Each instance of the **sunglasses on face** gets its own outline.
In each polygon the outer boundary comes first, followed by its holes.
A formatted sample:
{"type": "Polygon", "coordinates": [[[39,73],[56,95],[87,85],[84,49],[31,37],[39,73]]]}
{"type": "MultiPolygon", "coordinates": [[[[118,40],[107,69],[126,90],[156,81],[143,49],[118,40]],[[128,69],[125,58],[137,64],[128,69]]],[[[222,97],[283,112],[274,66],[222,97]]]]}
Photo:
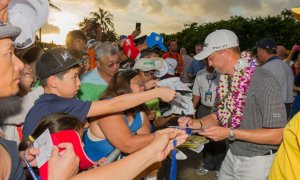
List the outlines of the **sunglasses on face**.
{"type": "Polygon", "coordinates": [[[106,63],[104,63],[100,61],[102,64],[110,68],[114,67],[114,65],[118,65],[119,66],[121,62],[122,61],[118,60],[117,61],[106,63]]]}

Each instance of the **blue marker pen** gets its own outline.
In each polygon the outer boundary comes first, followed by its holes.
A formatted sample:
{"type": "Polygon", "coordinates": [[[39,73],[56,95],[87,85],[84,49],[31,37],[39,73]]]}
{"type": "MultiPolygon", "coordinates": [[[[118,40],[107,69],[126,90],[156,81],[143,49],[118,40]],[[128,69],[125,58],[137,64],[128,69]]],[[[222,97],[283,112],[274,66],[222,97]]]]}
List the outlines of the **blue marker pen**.
{"type": "Polygon", "coordinates": [[[34,180],[40,180],[41,179],[39,175],[38,177],[35,172],[30,165],[27,160],[25,156],[25,152],[24,155],[24,160],[25,164],[28,169],[30,174],[34,180]]]}

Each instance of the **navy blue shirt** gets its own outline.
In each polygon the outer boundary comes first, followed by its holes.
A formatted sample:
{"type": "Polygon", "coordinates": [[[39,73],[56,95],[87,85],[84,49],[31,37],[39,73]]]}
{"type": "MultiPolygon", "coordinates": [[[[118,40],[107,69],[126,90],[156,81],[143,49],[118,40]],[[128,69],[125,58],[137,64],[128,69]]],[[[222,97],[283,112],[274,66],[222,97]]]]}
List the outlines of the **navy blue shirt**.
{"type": "Polygon", "coordinates": [[[78,99],[72,98],[65,98],[58,96],[54,94],[44,94],[40,96],[40,98],[36,100],[34,105],[30,110],[26,116],[24,124],[22,131],[23,133],[23,137],[26,138],[31,134],[33,133],[35,129],[41,121],[43,117],[44,117],[53,113],[63,112],[73,116],[77,118],[82,122],[84,121],[89,111],[92,102],[86,101],[84,102],[78,99]]]}
{"type": "Polygon", "coordinates": [[[197,73],[205,67],[203,60],[193,60],[190,65],[188,71],[188,73],[192,74],[194,77],[198,74],[197,73]]]}
{"type": "Polygon", "coordinates": [[[300,73],[296,75],[294,81],[294,85],[298,87],[300,86],[300,73]]]}

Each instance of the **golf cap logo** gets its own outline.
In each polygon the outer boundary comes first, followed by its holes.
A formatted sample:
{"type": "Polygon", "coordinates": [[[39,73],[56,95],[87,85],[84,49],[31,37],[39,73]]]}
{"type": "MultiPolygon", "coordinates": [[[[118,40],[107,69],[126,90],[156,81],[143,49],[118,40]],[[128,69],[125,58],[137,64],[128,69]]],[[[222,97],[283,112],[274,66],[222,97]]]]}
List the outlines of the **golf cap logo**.
{"type": "Polygon", "coordinates": [[[156,41],[159,41],[160,39],[159,35],[158,37],[157,35],[155,38],[156,41]]]}
{"type": "Polygon", "coordinates": [[[64,53],[61,53],[61,55],[65,62],[69,57],[69,53],[65,51],[64,53]]]}

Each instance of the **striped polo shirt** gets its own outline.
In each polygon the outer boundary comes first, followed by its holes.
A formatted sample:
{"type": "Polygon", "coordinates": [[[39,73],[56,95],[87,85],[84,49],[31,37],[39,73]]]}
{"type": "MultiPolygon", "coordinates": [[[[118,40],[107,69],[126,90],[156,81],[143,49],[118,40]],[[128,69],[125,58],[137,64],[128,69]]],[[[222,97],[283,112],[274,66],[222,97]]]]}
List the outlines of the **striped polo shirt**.
{"type": "MultiPolygon", "coordinates": [[[[279,85],[278,81],[275,78],[270,72],[259,67],[257,67],[249,85],[245,104],[243,111],[244,116],[240,126],[238,129],[249,129],[272,128],[282,128],[286,126],[287,120],[286,116],[286,111],[283,99],[279,85]]],[[[278,149],[278,145],[269,145],[259,144],[237,140],[229,143],[229,147],[231,151],[234,155],[251,157],[255,156],[264,155],[272,149],[278,149]]]]}

